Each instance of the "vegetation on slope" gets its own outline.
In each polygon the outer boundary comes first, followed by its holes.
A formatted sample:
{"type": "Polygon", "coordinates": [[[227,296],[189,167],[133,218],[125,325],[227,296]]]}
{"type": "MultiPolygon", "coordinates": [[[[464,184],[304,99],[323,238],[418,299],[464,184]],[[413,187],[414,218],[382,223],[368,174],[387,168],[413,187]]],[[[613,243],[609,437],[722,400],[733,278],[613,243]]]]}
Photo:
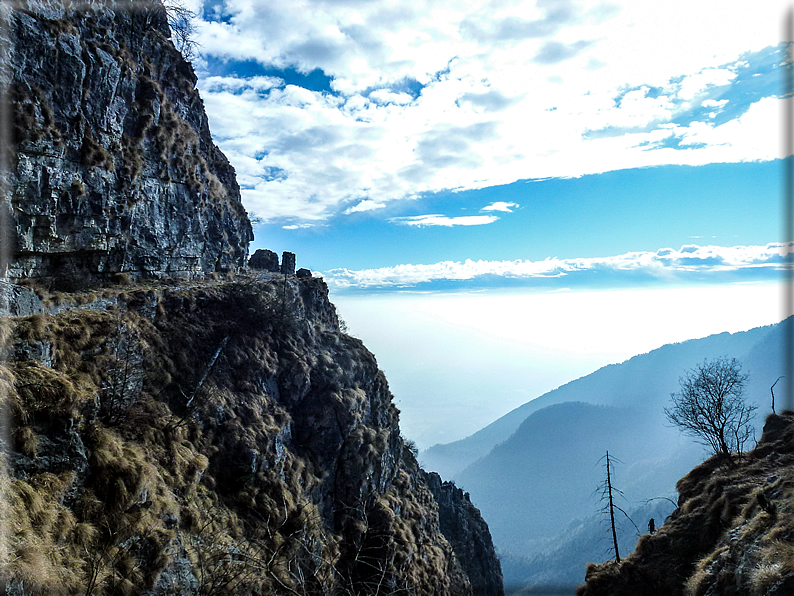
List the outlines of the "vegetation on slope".
{"type": "Polygon", "coordinates": [[[794,412],[785,412],[780,415],[769,415],[761,438],[756,448],[737,459],[718,454],[697,467],[678,482],[679,506],[655,534],[642,536],[633,554],[620,561],[588,566],[586,582],[576,593],[580,596],[635,596],[644,594],[702,596],[715,593],[723,596],[780,595],[794,593],[794,511],[791,506],[794,493],[794,412]]]}
{"type": "Polygon", "coordinates": [[[72,593],[93,594],[327,594],[417,594],[470,593],[468,579],[438,528],[437,508],[412,455],[399,436],[398,413],[375,359],[358,340],[342,334],[322,280],[269,279],[160,290],[127,288],[115,309],[104,312],[70,310],[54,316],[39,315],[13,321],[7,331],[13,357],[0,371],[4,410],[13,421],[7,474],[2,476],[6,547],[1,553],[4,586],[23,587],[26,594],[72,593]]]}

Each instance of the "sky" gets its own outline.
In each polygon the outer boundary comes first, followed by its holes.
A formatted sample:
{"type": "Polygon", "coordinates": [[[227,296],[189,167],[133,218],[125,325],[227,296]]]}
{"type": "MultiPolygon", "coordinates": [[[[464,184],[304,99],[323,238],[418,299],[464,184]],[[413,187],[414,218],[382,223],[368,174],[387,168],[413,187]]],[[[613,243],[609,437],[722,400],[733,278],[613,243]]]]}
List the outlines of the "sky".
{"type": "Polygon", "coordinates": [[[298,264],[324,277],[343,318],[376,354],[402,410],[402,431],[422,447],[463,437],[522,403],[570,379],[667,343],[781,320],[781,272],[794,247],[782,235],[783,108],[782,74],[785,69],[784,2],[713,1],[443,0],[186,0],[197,13],[195,66],[213,137],[236,169],[244,204],[255,224],[252,248],[296,252],[298,264]]]}

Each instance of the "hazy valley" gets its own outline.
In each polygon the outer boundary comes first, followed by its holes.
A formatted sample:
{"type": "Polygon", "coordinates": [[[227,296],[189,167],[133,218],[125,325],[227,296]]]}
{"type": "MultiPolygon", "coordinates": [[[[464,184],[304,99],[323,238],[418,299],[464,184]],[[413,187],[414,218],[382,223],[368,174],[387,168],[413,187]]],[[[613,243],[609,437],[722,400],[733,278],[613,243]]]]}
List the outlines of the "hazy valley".
{"type": "MultiPolygon", "coordinates": [[[[699,362],[728,354],[740,360],[749,377],[747,399],[758,406],[755,435],[760,438],[765,415],[771,411],[771,387],[783,374],[784,333],[789,322],[733,334],[726,333],[662,347],[619,364],[610,365],[528,402],[465,440],[433,447],[419,454],[424,466],[447,475],[472,495],[472,499],[488,521],[505,568],[506,586],[521,586],[528,582],[573,588],[583,577],[582,570],[567,564],[574,558],[598,561],[609,547],[608,533],[595,491],[603,479],[603,468],[597,463],[607,450],[621,461],[616,467],[616,484],[627,496],[622,505],[643,533],[651,516],[659,523],[675,508],[666,498],[676,502],[675,482],[709,455],[706,449],[670,425],[663,413],[682,376],[699,362]]],[[[635,528],[626,522],[623,528],[624,550],[632,550],[638,536],[635,528]]],[[[774,387],[779,400],[786,392],[785,378],[774,387]]]]}

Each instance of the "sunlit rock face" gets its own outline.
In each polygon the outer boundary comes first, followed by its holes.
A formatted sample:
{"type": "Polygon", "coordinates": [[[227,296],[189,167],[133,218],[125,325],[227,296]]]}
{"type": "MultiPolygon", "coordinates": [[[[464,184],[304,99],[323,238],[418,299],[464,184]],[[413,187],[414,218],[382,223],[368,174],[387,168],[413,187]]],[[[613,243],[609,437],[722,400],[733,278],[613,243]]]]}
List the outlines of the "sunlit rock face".
{"type": "Polygon", "coordinates": [[[78,3],[79,8],[64,10],[59,2],[30,2],[17,10],[3,9],[11,51],[5,83],[11,103],[7,185],[9,232],[13,256],[6,272],[11,280],[27,277],[50,279],[101,277],[124,271],[136,276],[192,276],[244,267],[252,232],[232,166],[212,140],[192,67],[172,45],[166,14],[160,3],[78,3]]]}

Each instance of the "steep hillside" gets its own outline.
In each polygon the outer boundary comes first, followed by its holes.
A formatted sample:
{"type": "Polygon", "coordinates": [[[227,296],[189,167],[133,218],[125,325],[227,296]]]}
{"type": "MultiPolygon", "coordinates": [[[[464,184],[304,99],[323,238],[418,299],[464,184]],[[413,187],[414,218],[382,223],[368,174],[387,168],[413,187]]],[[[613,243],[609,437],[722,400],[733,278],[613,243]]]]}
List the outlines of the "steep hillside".
{"type": "Polygon", "coordinates": [[[722,596],[771,595],[779,596],[794,593],[794,513],[791,509],[794,483],[794,412],[769,416],[757,447],[743,458],[731,461],[715,456],[694,469],[678,482],[679,506],[656,534],[643,536],[634,552],[619,563],[610,562],[587,567],[587,582],[576,592],[580,596],[631,596],[644,595],[665,596],[718,594],[722,596]]]}
{"type": "Polygon", "coordinates": [[[104,1],[65,3],[58,0],[29,0],[0,6],[1,32],[9,34],[10,59],[0,81],[10,100],[10,136],[2,142],[8,150],[10,201],[5,202],[11,236],[4,245],[14,251],[6,273],[13,280],[33,277],[70,291],[119,272],[150,276],[190,276],[217,271],[232,271],[244,266],[252,233],[232,166],[212,141],[192,67],[171,44],[166,11],[158,0],[138,2],[104,1]]]}
{"type": "Polygon", "coordinates": [[[266,594],[284,593],[343,594],[501,594],[501,575],[486,526],[470,503],[456,509],[457,523],[477,534],[474,552],[465,552],[445,538],[429,483],[400,436],[397,411],[375,359],[359,341],[342,333],[322,279],[274,276],[267,279],[119,291],[105,290],[109,310],[69,310],[7,321],[13,357],[1,373],[4,411],[11,417],[9,475],[3,477],[7,543],[2,553],[3,583],[25,593],[266,594]]]}
{"type": "MultiPolygon", "coordinates": [[[[422,452],[420,458],[425,468],[439,472],[444,477],[457,479],[461,471],[486,454],[498,444],[507,440],[531,413],[554,404],[574,401],[622,407],[644,407],[659,413],[669,397],[669,393],[677,388],[678,377],[702,359],[729,355],[745,362],[745,370],[751,371],[751,384],[749,394],[768,407],[769,387],[780,374],[782,337],[780,324],[732,334],[726,333],[664,346],[648,353],[636,356],[620,364],[609,365],[579,379],[574,380],[523,405],[467,438],[453,443],[435,446],[422,452]]],[[[783,379],[776,390],[779,396],[784,394],[783,379]]]]}

